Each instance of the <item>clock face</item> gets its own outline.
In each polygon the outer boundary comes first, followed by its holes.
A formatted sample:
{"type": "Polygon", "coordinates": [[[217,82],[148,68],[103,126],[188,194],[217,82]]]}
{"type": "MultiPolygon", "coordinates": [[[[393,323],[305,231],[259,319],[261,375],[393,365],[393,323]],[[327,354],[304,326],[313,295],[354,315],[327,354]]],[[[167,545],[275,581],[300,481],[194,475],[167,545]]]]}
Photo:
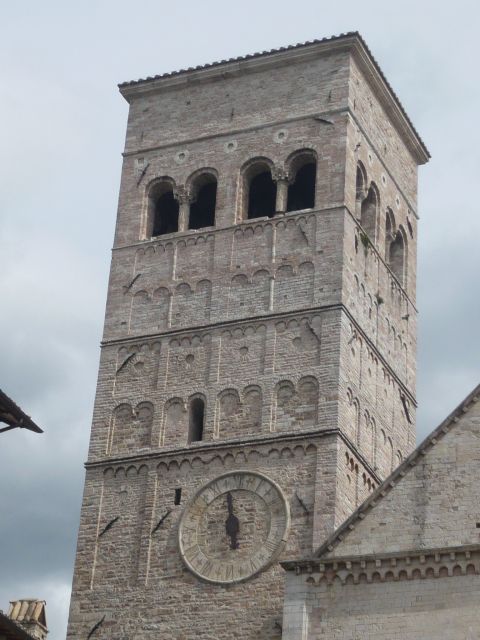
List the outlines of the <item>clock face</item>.
{"type": "Polygon", "coordinates": [[[285,543],[290,522],[288,504],[283,493],[276,483],[261,474],[247,471],[236,471],[219,476],[200,489],[187,506],[181,518],[179,529],[179,543],[181,556],[189,569],[200,578],[218,584],[228,584],[248,579],[268,566],[282,550],[285,543]]]}

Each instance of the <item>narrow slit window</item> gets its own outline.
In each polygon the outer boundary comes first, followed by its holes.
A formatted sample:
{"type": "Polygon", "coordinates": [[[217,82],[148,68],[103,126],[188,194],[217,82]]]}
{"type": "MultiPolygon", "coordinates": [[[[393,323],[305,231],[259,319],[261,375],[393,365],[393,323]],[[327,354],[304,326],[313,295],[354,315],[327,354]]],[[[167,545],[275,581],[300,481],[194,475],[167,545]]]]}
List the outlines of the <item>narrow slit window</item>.
{"type": "Polygon", "coordinates": [[[181,500],[182,490],[181,488],[176,488],[175,490],[174,501],[174,505],[179,505],[181,504],[181,500]]]}
{"type": "Polygon", "coordinates": [[[389,255],[389,264],[392,271],[402,286],[404,285],[405,253],[405,244],[404,237],[400,230],[396,232],[395,240],[390,244],[389,255]]]}
{"type": "Polygon", "coordinates": [[[361,215],[360,222],[365,232],[371,241],[375,243],[376,237],[377,216],[378,208],[378,195],[372,185],[369,189],[366,197],[361,204],[361,215]]]}
{"type": "Polygon", "coordinates": [[[195,398],[191,400],[190,406],[189,427],[189,434],[188,441],[189,443],[201,441],[203,440],[204,423],[205,415],[205,404],[202,398],[195,398]]]}

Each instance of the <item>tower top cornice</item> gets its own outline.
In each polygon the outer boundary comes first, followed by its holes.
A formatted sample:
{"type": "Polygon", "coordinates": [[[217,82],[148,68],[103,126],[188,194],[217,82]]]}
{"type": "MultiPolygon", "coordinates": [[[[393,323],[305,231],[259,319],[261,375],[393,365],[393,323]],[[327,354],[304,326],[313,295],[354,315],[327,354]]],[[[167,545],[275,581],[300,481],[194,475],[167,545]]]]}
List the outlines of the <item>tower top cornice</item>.
{"type": "Polygon", "coordinates": [[[121,95],[129,102],[145,94],[161,93],[187,85],[205,83],[270,69],[297,62],[303,62],[336,52],[344,51],[351,54],[374,91],[387,114],[402,136],[419,165],[426,163],[430,157],[429,151],[413,125],[403,106],[359,32],[351,32],[343,34],[256,53],[179,70],[137,80],[118,84],[121,95]]]}

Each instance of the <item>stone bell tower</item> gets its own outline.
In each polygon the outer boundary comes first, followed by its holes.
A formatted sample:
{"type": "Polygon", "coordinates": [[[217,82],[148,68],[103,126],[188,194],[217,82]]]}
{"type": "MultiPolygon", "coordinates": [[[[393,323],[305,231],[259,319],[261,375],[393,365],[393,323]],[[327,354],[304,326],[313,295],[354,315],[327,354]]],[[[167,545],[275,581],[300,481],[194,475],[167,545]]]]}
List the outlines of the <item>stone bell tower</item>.
{"type": "Polygon", "coordinates": [[[101,638],[280,639],[283,579],[278,559],[306,556],[330,534],[413,447],[415,426],[417,166],[426,162],[429,154],[361,37],[355,33],[122,84],[119,90],[130,106],[97,391],[86,476],[68,632],[68,639],[101,638]]]}

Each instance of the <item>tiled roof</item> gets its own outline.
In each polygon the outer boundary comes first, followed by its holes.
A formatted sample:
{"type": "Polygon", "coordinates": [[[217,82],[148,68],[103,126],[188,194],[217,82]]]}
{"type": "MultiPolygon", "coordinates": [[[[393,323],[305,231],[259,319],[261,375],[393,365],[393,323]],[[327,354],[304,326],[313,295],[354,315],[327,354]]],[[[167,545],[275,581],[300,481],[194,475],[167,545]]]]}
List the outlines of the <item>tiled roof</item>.
{"type": "Polygon", "coordinates": [[[209,69],[226,65],[277,54],[283,52],[302,49],[322,43],[335,42],[356,38],[364,48],[371,60],[376,70],[387,87],[392,96],[397,103],[404,117],[423,148],[425,155],[429,158],[430,154],[407,114],[401,102],[389,83],[360,33],[356,30],[335,36],[327,37],[278,48],[214,62],[165,73],[136,80],[124,82],[118,85],[120,89],[136,85],[151,83],[157,80],[169,78],[197,71],[209,69]]]}
{"type": "Polygon", "coordinates": [[[39,433],[44,432],[41,428],[37,426],[29,416],[23,412],[21,408],[17,405],[0,389],[0,423],[5,423],[9,426],[2,428],[0,426],[0,432],[16,428],[24,428],[39,433]]]}
{"type": "Polygon", "coordinates": [[[402,478],[425,454],[433,446],[458,422],[461,416],[467,412],[472,404],[480,400],[480,383],[457,407],[393,472],[327,540],[320,547],[315,553],[315,557],[320,557],[325,554],[333,551],[334,547],[342,541],[348,534],[355,522],[366,517],[369,511],[379,503],[402,478]]]}
{"type": "Polygon", "coordinates": [[[365,46],[363,39],[358,32],[350,32],[336,36],[332,36],[287,46],[254,53],[196,66],[165,73],[136,80],[123,82],[117,86],[124,87],[141,83],[150,82],[163,78],[168,78],[195,71],[217,67],[222,65],[244,61],[271,55],[281,52],[292,50],[296,50],[324,42],[333,42],[356,36],[360,38],[365,46]]]}

